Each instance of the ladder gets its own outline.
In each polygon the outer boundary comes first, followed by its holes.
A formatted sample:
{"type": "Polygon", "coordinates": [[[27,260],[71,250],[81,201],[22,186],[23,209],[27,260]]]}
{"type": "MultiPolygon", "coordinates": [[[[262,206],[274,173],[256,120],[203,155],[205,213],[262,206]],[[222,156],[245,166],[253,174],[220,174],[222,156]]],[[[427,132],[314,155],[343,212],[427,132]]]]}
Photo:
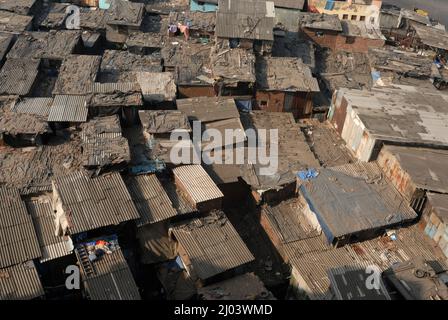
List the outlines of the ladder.
{"type": "Polygon", "coordinates": [[[91,262],[89,258],[88,253],[83,245],[79,245],[75,250],[76,255],[78,260],[79,261],[84,274],[88,277],[93,276],[95,273],[93,265],[91,262]]]}

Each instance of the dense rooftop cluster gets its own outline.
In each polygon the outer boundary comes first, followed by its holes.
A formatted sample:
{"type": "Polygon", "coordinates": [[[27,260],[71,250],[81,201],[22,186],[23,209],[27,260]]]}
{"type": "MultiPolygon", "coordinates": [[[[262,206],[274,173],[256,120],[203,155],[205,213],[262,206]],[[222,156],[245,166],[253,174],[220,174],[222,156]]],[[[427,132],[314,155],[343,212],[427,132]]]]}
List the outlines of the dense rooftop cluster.
{"type": "Polygon", "coordinates": [[[83,299],[100,300],[167,299],[419,299],[448,300],[448,90],[448,32],[426,12],[381,5],[381,1],[215,0],[76,1],[0,0],[0,300],[23,299],[83,299]],[[67,290],[64,271],[69,264],[78,266],[81,276],[81,290],[67,290]],[[366,286],[368,272],[373,267],[380,275],[377,288],[366,286]],[[275,171],[268,171],[270,163],[260,162],[260,152],[275,157],[275,171]],[[173,155],[178,154],[180,136],[189,161],[178,162],[173,155]],[[210,132],[218,134],[229,139],[218,142],[210,132]],[[255,149],[259,158],[250,156],[255,149]]]}

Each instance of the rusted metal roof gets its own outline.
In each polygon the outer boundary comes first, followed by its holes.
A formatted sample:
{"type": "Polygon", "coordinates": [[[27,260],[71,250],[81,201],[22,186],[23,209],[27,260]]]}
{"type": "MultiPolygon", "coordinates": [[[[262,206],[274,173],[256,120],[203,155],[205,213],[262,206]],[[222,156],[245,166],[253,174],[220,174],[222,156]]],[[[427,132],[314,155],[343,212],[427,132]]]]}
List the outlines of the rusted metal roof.
{"type": "Polygon", "coordinates": [[[174,168],[173,173],[176,179],[181,185],[182,190],[187,193],[192,200],[195,204],[215,199],[223,198],[225,196],[223,194],[210,177],[201,165],[187,165],[174,168]]]}
{"type": "Polygon", "coordinates": [[[90,178],[82,172],[78,171],[63,177],[59,177],[54,180],[54,184],[56,189],[59,194],[69,220],[69,229],[71,234],[74,234],[106,226],[117,225],[125,221],[141,218],[122,179],[118,172],[103,175],[94,178],[90,178]]]}
{"type": "Polygon", "coordinates": [[[0,269],[0,300],[30,300],[39,297],[44,296],[44,291],[38,274],[33,261],[31,260],[9,267],[0,269]]]}
{"type": "Polygon", "coordinates": [[[219,2],[217,14],[216,29],[215,33],[218,37],[227,38],[233,38],[265,40],[269,40],[273,41],[273,33],[275,13],[274,7],[274,3],[270,1],[246,0],[241,0],[237,1],[233,0],[220,0],[219,2]]]}
{"type": "Polygon", "coordinates": [[[194,219],[182,224],[174,226],[170,229],[176,240],[183,247],[191,262],[194,271],[199,279],[204,280],[224,272],[244,265],[253,261],[254,257],[247,247],[223,212],[213,210],[210,214],[202,218],[194,219]]]}
{"type": "Polygon", "coordinates": [[[26,201],[26,207],[33,220],[34,225],[41,250],[42,254],[40,261],[43,262],[51,260],[71,254],[73,247],[70,237],[60,237],[55,235],[55,216],[54,216],[50,198],[45,196],[26,201]]]}
{"type": "Polygon", "coordinates": [[[31,217],[28,213],[24,202],[22,201],[18,190],[14,188],[8,188],[2,187],[0,190],[0,240],[0,268],[6,267],[40,257],[41,252],[36,234],[31,217]]]}
{"type": "Polygon", "coordinates": [[[71,30],[55,31],[53,30],[49,32],[30,32],[20,35],[14,45],[11,49],[7,56],[9,58],[21,58],[28,59],[32,58],[39,59],[41,58],[46,59],[52,59],[61,60],[73,52],[80,39],[80,32],[71,30]]]}
{"type": "Polygon", "coordinates": [[[32,24],[33,17],[30,16],[17,14],[12,12],[2,11],[1,9],[0,14],[0,31],[4,31],[14,33],[20,33],[24,31],[29,30],[32,24]]]}
{"type": "Polygon", "coordinates": [[[112,165],[122,165],[128,163],[130,160],[130,152],[128,140],[122,136],[122,132],[119,117],[115,115],[113,116],[101,117],[93,119],[88,122],[81,125],[82,130],[81,135],[81,139],[83,143],[83,164],[87,167],[100,167],[112,165]]]}
{"type": "Polygon", "coordinates": [[[160,182],[162,183],[162,185],[174,207],[177,210],[178,214],[185,214],[194,213],[198,211],[185,199],[185,195],[183,195],[181,191],[177,188],[174,182],[170,180],[164,180],[160,182]]]}
{"type": "Polygon", "coordinates": [[[13,112],[22,113],[32,114],[41,116],[47,118],[49,114],[51,106],[53,102],[53,98],[47,97],[39,97],[35,98],[25,98],[17,102],[12,109],[13,112]]]}
{"type": "Polygon", "coordinates": [[[235,118],[239,118],[239,113],[234,100],[216,97],[197,97],[193,98],[176,100],[177,108],[186,114],[190,121],[195,121],[208,122],[235,118]]]}
{"type": "Polygon", "coordinates": [[[93,262],[94,274],[88,275],[82,271],[82,275],[84,286],[91,300],[141,300],[140,295],[136,283],[120,248],[114,251],[110,254],[106,254],[93,262]]]}
{"type": "Polygon", "coordinates": [[[79,95],[56,95],[52,104],[48,118],[48,122],[86,122],[88,114],[87,100],[86,96],[79,95]]]}
{"type": "Polygon", "coordinates": [[[256,81],[255,70],[255,55],[251,51],[240,48],[236,48],[230,49],[218,43],[213,49],[210,56],[211,64],[211,69],[213,76],[213,78],[222,80],[224,83],[233,84],[240,82],[245,82],[252,83],[256,81]]]}
{"type": "Polygon", "coordinates": [[[53,95],[82,95],[90,93],[94,84],[101,60],[101,56],[83,55],[69,55],[64,59],[59,71],[59,74],[53,90],[53,95]]]}
{"type": "Polygon", "coordinates": [[[7,95],[28,95],[31,91],[38,74],[38,69],[40,64],[40,60],[28,59],[7,59],[5,63],[0,71],[0,94],[7,95]]]}
{"type": "Polygon", "coordinates": [[[140,219],[136,220],[137,226],[141,226],[154,223],[165,220],[177,215],[177,211],[173,206],[170,199],[163,188],[160,182],[155,174],[148,175],[144,175],[132,176],[127,179],[126,183],[132,199],[141,217],[140,219]]]}

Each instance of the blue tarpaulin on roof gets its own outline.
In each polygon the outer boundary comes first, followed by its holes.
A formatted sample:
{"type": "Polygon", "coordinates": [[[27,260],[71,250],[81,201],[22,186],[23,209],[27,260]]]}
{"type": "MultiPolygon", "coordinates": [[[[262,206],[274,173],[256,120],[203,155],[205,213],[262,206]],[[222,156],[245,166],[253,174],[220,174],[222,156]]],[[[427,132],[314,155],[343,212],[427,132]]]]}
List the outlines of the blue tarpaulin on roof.
{"type": "Polygon", "coordinates": [[[299,171],[297,174],[300,179],[304,181],[308,181],[308,180],[316,178],[318,175],[319,174],[317,170],[313,169],[308,169],[310,170],[299,171]]]}

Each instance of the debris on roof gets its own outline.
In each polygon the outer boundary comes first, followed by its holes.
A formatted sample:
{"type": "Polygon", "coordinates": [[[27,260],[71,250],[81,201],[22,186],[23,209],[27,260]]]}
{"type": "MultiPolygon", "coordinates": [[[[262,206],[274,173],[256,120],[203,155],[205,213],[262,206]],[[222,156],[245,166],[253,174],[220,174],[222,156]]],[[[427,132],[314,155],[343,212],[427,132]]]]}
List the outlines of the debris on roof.
{"type": "Polygon", "coordinates": [[[147,175],[130,176],[126,182],[132,199],[141,217],[141,218],[135,221],[138,227],[139,227],[169,219],[177,215],[177,212],[172,203],[155,174],[151,174],[147,175]]]}
{"type": "Polygon", "coordinates": [[[305,119],[300,121],[300,126],[302,127],[302,131],[305,135],[310,148],[318,160],[321,166],[326,167],[332,167],[346,164],[356,162],[356,158],[352,155],[342,139],[334,128],[328,121],[322,122],[316,119],[305,119]]]}
{"type": "Polygon", "coordinates": [[[48,124],[45,117],[26,113],[2,112],[0,110],[0,133],[5,133],[13,136],[24,135],[31,135],[35,136],[53,132],[48,124]]]}
{"type": "Polygon", "coordinates": [[[256,74],[257,88],[263,90],[313,92],[319,92],[320,90],[316,77],[314,78],[309,67],[304,64],[299,58],[289,58],[273,57],[269,58],[261,57],[256,61],[256,74]]]}
{"type": "Polygon", "coordinates": [[[0,0],[0,10],[12,12],[23,15],[29,15],[34,7],[37,1],[35,0],[0,0]]]}
{"type": "Polygon", "coordinates": [[[8,58],[0,71],[0,94],[5,95],[22,95],[22,96],[30,94],[37,78],[40,61],[32,59],[20,59],[8,58]]]}
{"type": "Polygon", "coordinates": [[[262,281],[253,273],[247,273],[207,286],[198,289],[198,295],[201,300],[276,300],[270,291],[266,289],[262,281]]]}
{"type": "Polygon", "coordinates": [[[416,36],[422,44],[432,48],[439,49],[448,50],[448,32],[432,27],[425,26],[414,23],[412,26],[416,32],[416,36]]]}
{"type": "Polygon", "coordinates": [[[177,130],[185,130],[188,132],[192,131],[186,115],[182,111],[172,110],[139,110],[139,116],[143,126],[146,131],[151,134],[157,134],[170,133],[177,130]]]}
{"type": "Polygon", "coordinates": [[[142,23],[143,17],[145,10],[145,6],[143,3],[139,3],[122,0],[113,0],[109,9],[106,11],[107,23],[111,25],[139,27],[142,23]]]}
{"type": "Polygon", "coordinates": [[[396,189],[383,178],[382,171],[376,163],[363,164],[351,164],[334,168],[320,169],[317,177],[301,183],[300,192],[306,201],[311,211],[315,214],[318,221],[329,242],[332,243],[340,238],[355,234],[362,238],[362,232],[368,233],[373,230],[384,229],[409,222],[417,218],[417,214],[403,201],[396,189]],[[368,177],[363,176],[366,172],[368,177]]]}
{"type": "Polygon", "coordinates": [[[204,123],[235,118],[239,118],[239,113],[234,100],[232,99],[227,99],[223,97],[196,97],[198,98],[180,99],[176,100],[177,107],[181,112],[185,113],[190,121],[200,121],[204,123]]]}
{"type": "MultiPolygon", "coordinates": [[[[139,84],[136,82],[127,82],[107,83],[103,83],[95,82],[93,86],[93,93],[89,103],[89,107],[134,107],[143,105],[141,90],[139,84]]],[[[103,114],[100,110],[98,114],[103,114]]]]}
{"type": "Polygon", "coordinates": [[[438,92],[423,92],[416,87],[400,86],[401,87],[374,89],[367,91],[344,89],[336,92],[334,97],[338,97],[332,107],[332,122],[342,137],[360,160],[367,161],[375,157],[372,146],[377,142],[393,142],[397,144],[410,144],[424,146],[448,146],[448,137],[445,133],[446,123],[448,117],[447,96],[438,92]],[[365,143],[355,143],[355,138],[358,142],[363,134],[365,143]],[[345,115],[339,121],[335,121],[342,111],[345,115]],[[344,101],[344,107],[340,104],[344,101]]]}
{"type": "Polygon", "coordinates": [[[216,36],[220,38],[234,38],[260,40],[267,40],[274,41],[273,34],[275,12],[274,3],[270,1],[244,0],[239,1],[225,0],[220,0],[219,2],[216,21],[216,36]]]}
{"type": "Polygon", "coordinates": [[[0,227],[2,236],[0,246],[0,268],[4,268],[30,260],[37,258],[41,256],[41,252],[33,223],[32,218],[27,211],[26,207],[20,196],[18,189],[1,187],[0,190],[0,227]]]}
{"type": "Polygon", "coordinates": [[[189,25],[189,29],[193,32],[206,33],[213,34],[215,30],[216,18],[216,14],[211,12],[193,12],[189,11],[185,12],[178,12],[172,11],[169,15],[169,23],[176,25],[180,23],[184,25],[189,25]]]}
{"type": "Polygon", "coordinates": [[[106,226],[117,225],[123,222],[140,218],[140,216],[122,179],[118,172],[107,174],[92,178],[89,178],[85,173],[78,171],[63,177],[56,177],[53,181],[54,200],[62,205],[63,210],[57,212],[56,220],[58,233],[62,235],[67,234],[75,234],[95,229],[106,226]],[[76,196],[72,193],[76,189],[76,196]]]}
{"type": "MultiPolygon", "coordinates": [[[[278,130],[278,168],[276,174],[268,175],[263,175],[261,169],[268,166],[259,163],[250,165],[243,173],[243,179],[256,190],[280,189],[285,185],[295,182],[295,176],[296,172],[309,168],[314,168],[319,167],[319,163],[316,159],[311,151],[299,126],[295,121],[291,113],[254,111],[244,117],[243,125],[245,129],[274,129],[278,130]]],[[[265,144],[269,145],[270,138],[268,131],[265,144]]]]}
{"type": "Polygon", "coordinates": [[[88,294],[88,298],[92,300],[140,300],[140,294],[128,264],[116,239],[102,238],[83,243],[76,248],[78,259],[80,266],[83,284],[88,294]],[[83,260],[84,256],[87,260],[83,260]]]}
{"type": "Polygon", "coordinates": [[[431,263],[421,258],[417,258],[412,260],[398,264],[393,266],[384,273],[385,278],[390,281],[395,288],[406,300],[448,300],[448,288],[431,265],[431,263]]]}
{"type": "Polygon", "coordinates": [[[184,264],[190,271],[190,275],[193,271],[197,278],[203,281],[229,270],[240,267],[253,261],[254,257],[244,243],[226,216],[222,211],[213,211],[206,216],[201,218],[197,218],[181,224],[175,225],[169,231],[184,251],[188,261],[183,260],[184,264]]]}
{"type": "Polygon", "coordinates": [[[22,58],[26,59],[35,58],[62,60],[73,52],[80,39],[80,32],[78,31],[65,30],[61,31],[55,31],[54,30],[47,32],[30,32],[20,35],[14,45],[11,49],[7,56],[9,58],[22,58]]]}
{"type": "Polygon", "coordinates": [[[0,11],[0,32],[20,33],[24,31],[30,30],[32,23],[33,17],[25,15],[22,15],[6,11],[0,11]]]}
{"type": "Polygon", "coordinates": [[[299,13],[299,26],[303,28],[308,28],[312,29],[325,30],[340,32],[342,32],[342,26],[340,21],[337,15],[333,15],[316,13],[305,13],[299,13]]]}
{"type": "Polygon", "coordinates": [[[45,294],[39,275],[32,260],[30,260],[23,263],[0,269],[0,300],[29,300],[44,296],[45,294]]]}
{"type": "Polygon", "coordinates": [[[255,57],[253,53],[247,50],[240,48],[226,48],[219,44],[216,45],[211,53],[211,67],[213,78],[218,79],[227,84],[236,84],[239,82],[255,83],[255,57]]]}
{"type": "Polygon", "coordinates": [[[92,168],[111,166],[122,166],[130,161],[130,152],[127,139],[123,137],[119,119],[116,115],[114,116],[102,117],[90,120],[90,121],[81,125],[82,131],[81,136],[83,148],[83,162],[85,167],[92,168]]]}
{"type": "Polygon", "coordinates": [[[174,101],[177,93],[177,89],[173,73],[169,72],[136,72],[137,81],[141,88],[142,93],[143,97],[146,102],[155,102],[174,101]]]}
{"type": "Polygon", "coordinates": [[[62,63],[56,83],[53,92],[54,95],[84,95],[91,92],[100,64],[101,58],[100,56],[84,55],[68,55],[62,63]]]}

